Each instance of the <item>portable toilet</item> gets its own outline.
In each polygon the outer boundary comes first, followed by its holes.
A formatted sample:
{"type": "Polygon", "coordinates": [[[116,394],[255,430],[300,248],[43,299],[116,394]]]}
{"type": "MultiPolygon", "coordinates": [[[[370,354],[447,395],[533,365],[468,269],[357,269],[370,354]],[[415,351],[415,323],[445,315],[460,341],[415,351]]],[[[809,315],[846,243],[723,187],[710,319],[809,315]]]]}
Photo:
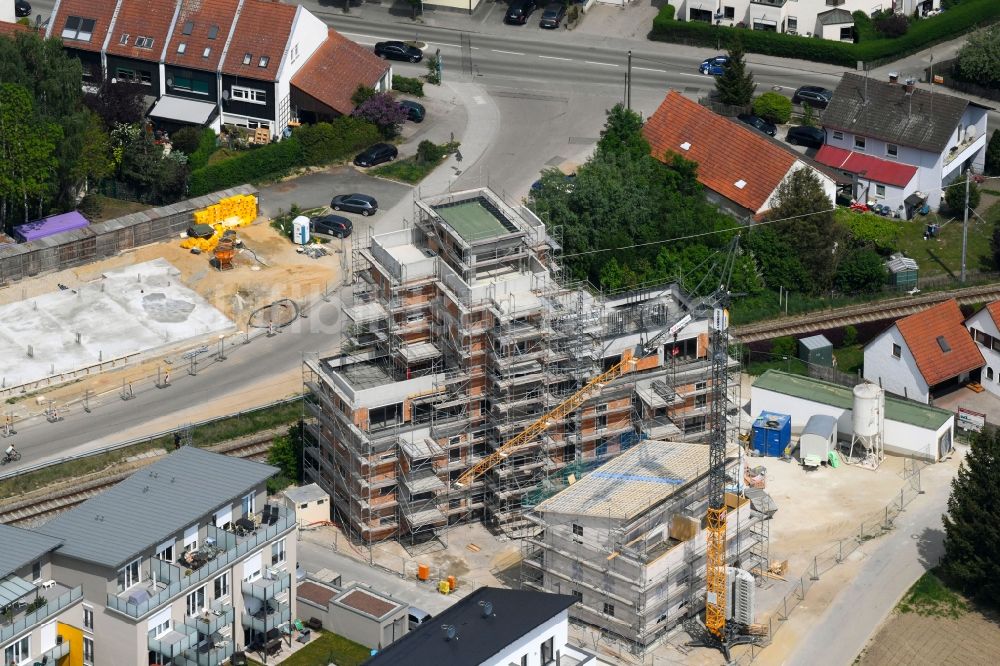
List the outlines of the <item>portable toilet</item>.
{"type": "Polygon", "coordinates": [[[310,239],[310,221],[308,217],[300,215],[292,220],[292,239],[294,243],[304,245],[308,243],[310,239]]]}
{"type": "Polygon", "coordinates": [[[763,456],[780,457],[791,440],[791,417],[788,415],[769,412],[761,412],[752,426],[752,440],[753,449],[763,456]]]}
{"type": "Polygon", "coordinates": [[[832,353],[833,347],[831,342],[824,335],[816,335],[804,338],[798,340],[798,358],[808,364],[828,367],[832,367],[832,353]]]}
{"type": "Polygon", "coordinates": [[[813,415],[809,419],[799,438],[799,458],[804,460],[812,455],[822,461],[826,461],[831,451],[835,450],[837,439],[837,419],[829,415],[813,415]]]}

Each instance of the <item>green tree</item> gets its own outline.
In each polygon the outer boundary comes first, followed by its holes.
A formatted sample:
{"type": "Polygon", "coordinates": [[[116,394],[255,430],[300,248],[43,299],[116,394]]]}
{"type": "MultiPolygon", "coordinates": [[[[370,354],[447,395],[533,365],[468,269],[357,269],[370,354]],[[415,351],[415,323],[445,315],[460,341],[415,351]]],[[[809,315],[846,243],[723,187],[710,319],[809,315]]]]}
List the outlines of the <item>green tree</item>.
{"type": "Polygon", "coordinates": [[[987,176],[1000,176],[1000,130],[994,130],[988,144],[985,159],[985,171],[987,176]]]}
{"type": "Polygon", "coordinates": [[[119,126],[112,134],[112,152],[115,157],[116,168],[115,173],[116,179],[129,187],[146,203],[161,203],[178,200],[185,192],[189,170],[186,156],[179,152],[164,155],[163,146],[155,144],[151,134],[136,126],[119,126]]]}
{"type": "MultiPolygon", "coordinates": [[[[833,204],[824,190],[821,182],[812,169],[803,168],[795,171],[780,184],[775,193],[776,204],[768,215],[774,233],[789,240],[784,245],[790,244],[801,268],[807,268],[809,277],[799,284],[799,289],[812,294],[826,293],[832,286],[839,253],[843,255],[843,244],[846,239],[845,229],[836,221],[833,204]]],[[[769,252],[757,255],[769,262],[775,254],[769,252]]]]}
{"type": "Polygon", "coordinates": [[[776,92],[766,92],[756,98],[753,103],[753,110],[754,114],[777,124],[783,124],[788,122],[791,116],[792,104],[790,99],[776,92]]]}
{"type": "Polygon", "coordinates": [[[642,158],[650,155],[650,145],[641,132],[643,125],[642,117],[636,112],[627,109],[624,105],[619,103],[606,113],[605,125],[597,145],[597,150],[607,155],[614,154],[626,154],[634,158],[642,158]]]}
{"type": "Polygon", "coordinates": [[[353,104],[357,107],[361,105],[376,94],[376,90],[373,88],[360,83],[359,85],[352,95],[351,100],[353,104]]]}
{"type": "MultiPolygon", "coordinates": [[[[966,202],[966,181],[969,180],[969,173],[965,172],[954,180],[951,184],[945,188],[945,205],[949,213],[956,216],[963,216],[966,202]]],[[[970,211],[976,209],[980,202],[981,195],[978,186],[973,179],[969,181],[968,196],[968,203],[970,211]]]]}
{"type": "Polygon", "coordinates": [[[842,344],[845,346],[851,346],[857,343],[858,331],[854,325],[846,325],[843,329],[843,333],[842,344]]]}
{"type": "Polygon", "coordinates": [[[279,477],[283,480],[279,485],[283,487],[293,483],[300,483],[303,479],[301,464],[303,452],[302,427],[300,423],[290,427],[286,434],[275,437],[268,453],[268,463],[277,467],[281,470],[279,477]]]}
{"type": "Polygon", "coordinates": [[[52,176],[58,167],[57,146],[62,137],[59,125],[37,118],[30,92],[22,85],[4,82],[0,87],[0,220],[8,227],[11,220],[25,220],[41,214],[55,193],[56,185],[52,176]]]}
{"type": "Polygon", "coordinates": [[[994,26],[972,34],[959,52],[956,65],[956,72],[961,79],[978,84],[985,87],[1000,87],[1000,28],[994,26]]]}
{"type": "Polygon", "coordinates": [[[811,127],[816,126],[816,121],[815,112],[811,104],[806,103],[802,105],[803,107],[803,113],[799,122],[800,126],[811,127]]]}
{"type": "Polygon", "coordinates": [[[1000,607],[1000,502],[995,500],[1000,494],[1000,431],[990,429],[973,437],[970,448],[952,483],[947,512],[942,518],[945,532],[944,545],[945,554],[941,561],[941,571],[944,578],[977,601],[995,607],[1000,607]]]}
{"type": "Polygon", "coordinates": [[[860,248],[847,252],[843,259],[837,266],[835,284],[842,293],[851,294],[870,294],[879,292],[885,284],[887,271],[882,258],[872,248],[860,248]]]}
{"type": "Polygon", "coordinates": [[[795,338],[791,336],[782,336],[772,340],[771,345],[771,353],[773,360],[785,357],[790,358],[795,358],[797,350],[797,342],[795,338]]]}
{"type": "Polygon", "coordinates": [[[744,51],[741,43],[738,41],[733,44],[728,53],[729,61],[722,74],[716,78],[715,83],[720,103],[732,106],[746,106],[751,103],[756,86],[753,80],[753,74],[747,70],[744,51]]]}
{"type": "Polygon", "coordinates": [[[1000,268],[1000,222],[994,222],[994,225],[991,237],[991,248],[993,260],[993,266],[995,270],[1000,268]]]}

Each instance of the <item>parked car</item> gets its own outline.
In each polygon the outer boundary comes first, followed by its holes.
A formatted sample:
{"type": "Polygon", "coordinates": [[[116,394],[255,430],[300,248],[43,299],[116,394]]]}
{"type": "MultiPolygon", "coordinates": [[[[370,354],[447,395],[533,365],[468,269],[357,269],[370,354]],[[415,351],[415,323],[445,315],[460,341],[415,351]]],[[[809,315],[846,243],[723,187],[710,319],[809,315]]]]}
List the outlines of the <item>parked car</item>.
{"type": "Polygon", "coordinates": [[[371,167],[386,162],[394,160],[398,155],[398,150],[394,145],[383,143],[378,143],[368,148],[360,153],[355,157],[353,162],[356,166],[365,167],[371,167]]]}
{"type": "Polygon", "coordinates": [[[700,74],[718,76],[723,74],[729,62],[729,57],[726,55],[720,55],[704,60],[699,67],[700,74]]]}
{"type": "Polygon", "coordinates": [[[820,148],[825,141],[825,134],[823,130],[818,128],[806,126],[797,126],[789,128],[785,138],[787,142],[794,145],[801,145],[813,148],[820,148]]]}
{"type": "Polygon", "coordinates": [[[330,206],[334,211],[339,211],[343,210],[349,212],[358,213],[364,216],[368,216],[378,211],[378,204],[375,198],[361,193],[350,193],[352,194],[337,195],[332,198],[330,206]]]}
{"type": "Polygon", "coordinates": [[[375,54],[384,59],[401,60],[416,63],[421,61],[423,57],[423,51],[400,41],[386,41],[376,43],[374,49],[375,54]]]}
{"type": "Polygon", "coordinates": [[[535,10],[537,6],[536,0],[514,0],[508,9],[504,16],[504,22],[508,24],[515,24],[522,25],[526,24],[530,16],[535,10]]]}
{"type": "Polygon", "coordinates": [[[407,119],[413,122],[419,123],[423,121],[426,115],[424,106],[414,101],[408,100],[402,100],[399,104],[407,112],[407,119]]]}
{"type": "Polygon", "coordinates": [[[413,631],[432,617],[429,613],[419,608],[412,606],[410,606],[408,614],[408,627],[409,631],[413,631]]]}
{"type": "Polygon", "coordinates": [[[804,104],[808,104],[816,108],[825,109],[832,98],[833,91],[817,86],[802,86],[795,91],[792,98],[792,103],[804,104]]]}
{"type": "Polygon", "coordinates": [[[25,17],[30,17],[32,10],[31,4],[26,0],[16,0],[15,5],[15,15],[20,18],[25,17]]]}
{"type": "Polygon", "coordinates": [[[544,10],[540,20],[539,26],[542,28],[554,29],[558,28],[565,16],[566,12],[566,5],[560,2],[555,2],[547,5],[544,10]]]}
{"type": "Polygon", "coordinates": [[[330,214],[317,217],[310,219],[310,232],[333,236],[340,238],[345,238],[351,235],[353,228],[353,224],[351,220],[343,216],[330,214]]]}
{"type": "Polygon", "coordinates": [[[751,114],[740,114],[736,117],[742,122],[770,136],[776,136],[777,130],[776,126],[772,123],[758,116],[751,114]]]}

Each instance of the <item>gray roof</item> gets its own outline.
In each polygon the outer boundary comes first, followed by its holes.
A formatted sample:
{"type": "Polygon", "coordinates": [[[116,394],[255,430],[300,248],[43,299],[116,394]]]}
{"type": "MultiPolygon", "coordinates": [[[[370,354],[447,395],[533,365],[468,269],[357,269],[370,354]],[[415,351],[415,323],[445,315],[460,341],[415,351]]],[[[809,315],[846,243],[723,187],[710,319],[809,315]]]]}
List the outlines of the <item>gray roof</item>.
{"type": "Polygon", "coordinates": [[[803,345],[806,349],[812,350],[821,349],[829,347],[832,347],[832,344],[823,334],[819,334],[800,339],[799,343],[803,345]]]}
{"type": "Polygon", "coordinates": [[[908,96],[902,84],[893,84],[869,76],[866,84],[864,76],[845,72],[822,118],[824,128],[840,130],[939,153],[945,149],[970,102],[961,98],[917,88],[908,96]]]}
{"type": "Polygon", "coordinates": [[[314,483],[311,483],[300,487],[294,487],[286,488],[283,492],[286,498],[296,504],[305,503],[329,498],[329,496],[321,487],[314,483]]]}
{"type": "Polygon", "coordinates": [[[239,498],[278,472],[276,467],[189,447],[180,449],[125,479],[110,489],[39,527],[37,531],[62,538],[64,542],[59,554],[116,568],[195,523],[204,516],[239,498]]]}
{"type": "Polygon", "coordinates": [[[854,25],[854,19],[851,13],[844,9],[838,8],[822,12],[817,15],[817,20],[819,24],[823,25],[850,24],[854,25]]]}
{"type": "Polygon", "coordinates": [[[830,415],[815,414],[810,417],[801,434],[803,435],[812,434],[818,435],[825,438],[829,438],[832,434],[837,432],[837,427],[838,423],[837,419],[830,415]]]}
{"type": "Polygon", "coordinates": [[[59,547],[63,543],[61,539],[0,523],[0,579],[35,561],[45,554],[59,547]]]}

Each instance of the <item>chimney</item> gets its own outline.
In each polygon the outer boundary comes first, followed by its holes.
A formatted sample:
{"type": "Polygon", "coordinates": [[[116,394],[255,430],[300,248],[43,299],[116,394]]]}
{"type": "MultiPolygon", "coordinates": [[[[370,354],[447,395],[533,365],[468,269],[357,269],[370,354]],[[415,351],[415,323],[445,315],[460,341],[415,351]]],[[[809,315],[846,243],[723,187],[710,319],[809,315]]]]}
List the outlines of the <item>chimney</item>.
{"type": "Polygon", "coordinates": [[[899,76],[898,72],[890,72],[888,76],[889,76],[889,80],[890,84],[897,84],[899,76]]]}
{"type": "Polygon", "coordinates": [[[904,90],[907,95],[912,95],[915,89],[916,80],[911,78],[905,81],[904,86],[904,90]]]}

